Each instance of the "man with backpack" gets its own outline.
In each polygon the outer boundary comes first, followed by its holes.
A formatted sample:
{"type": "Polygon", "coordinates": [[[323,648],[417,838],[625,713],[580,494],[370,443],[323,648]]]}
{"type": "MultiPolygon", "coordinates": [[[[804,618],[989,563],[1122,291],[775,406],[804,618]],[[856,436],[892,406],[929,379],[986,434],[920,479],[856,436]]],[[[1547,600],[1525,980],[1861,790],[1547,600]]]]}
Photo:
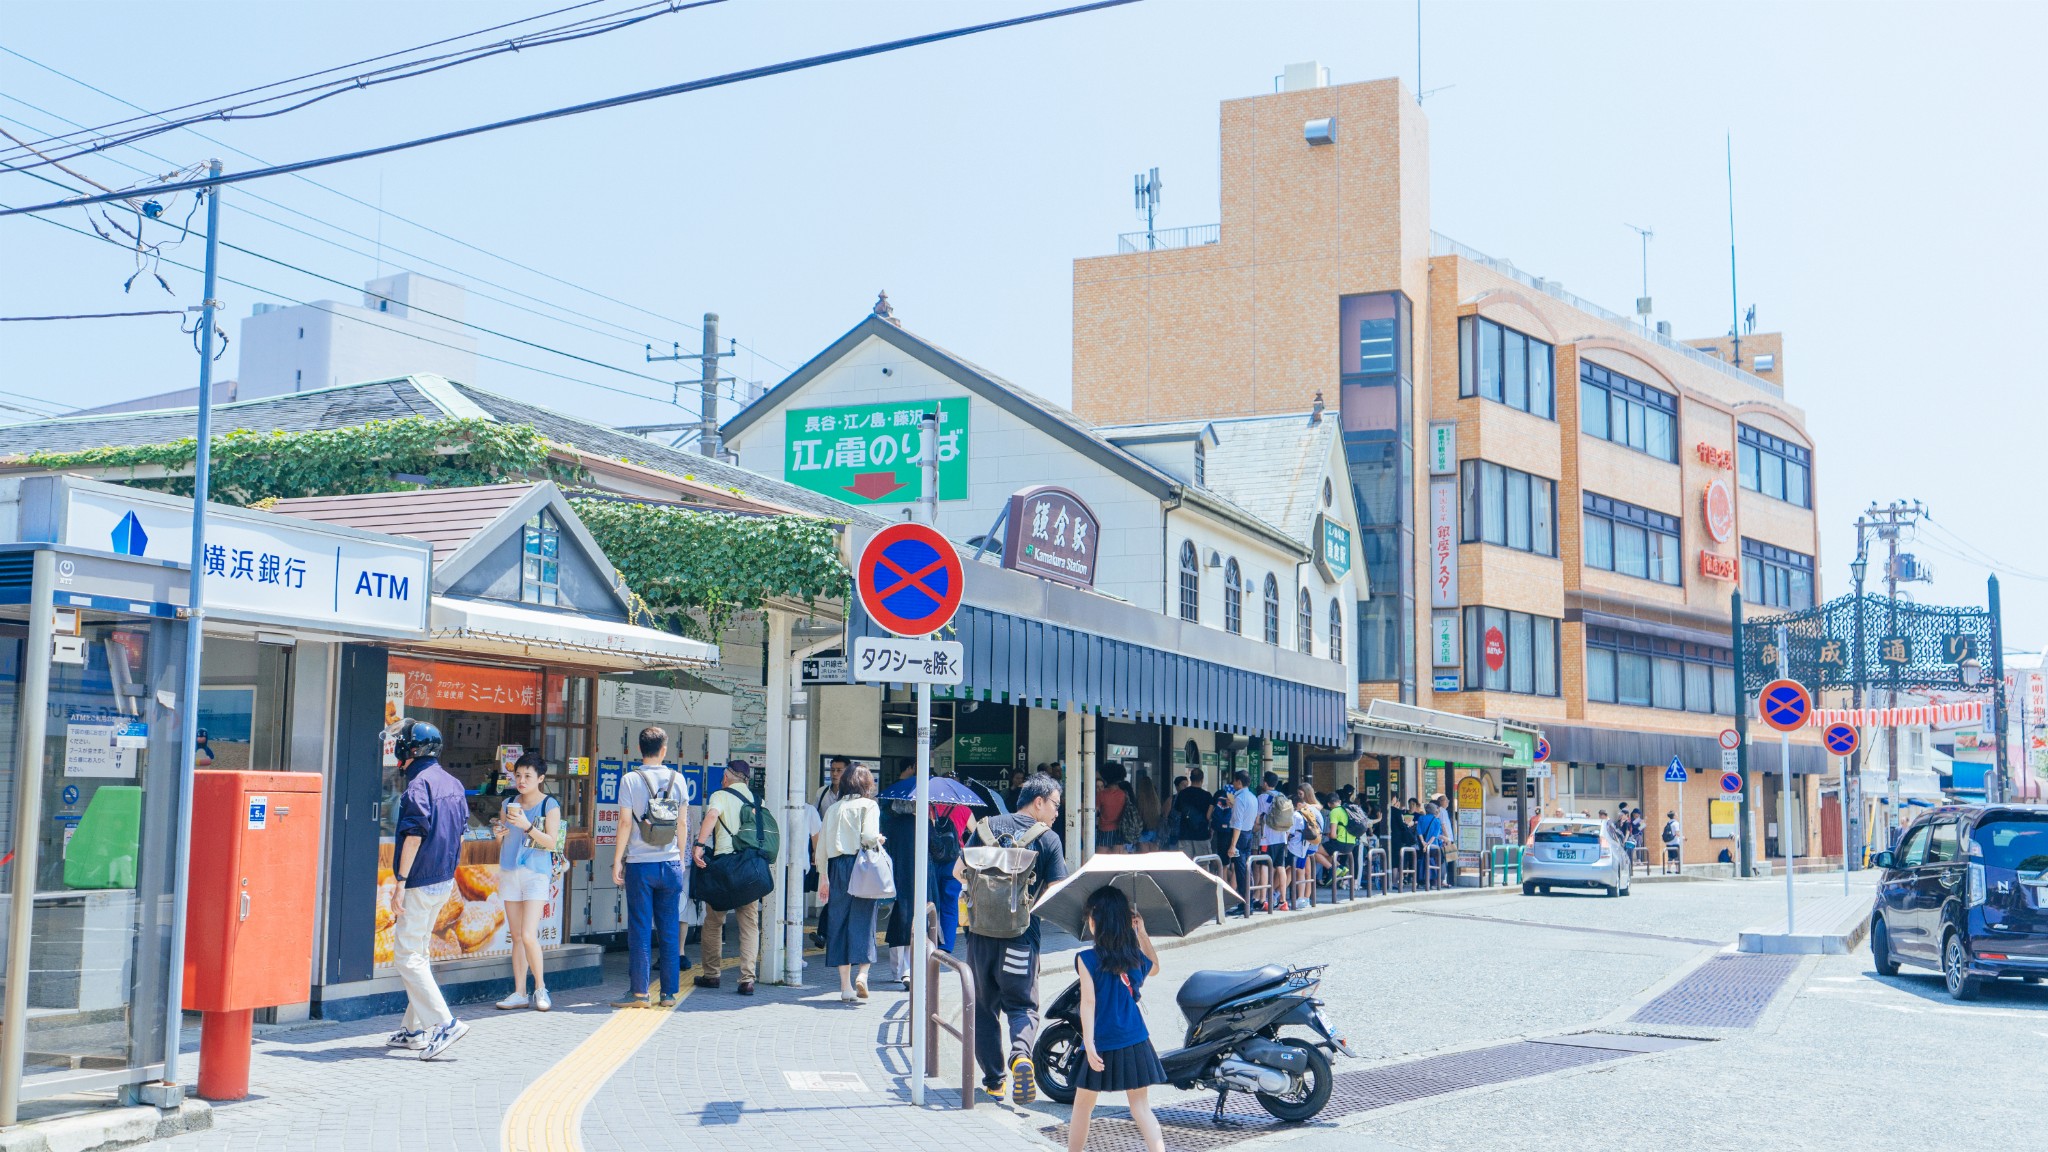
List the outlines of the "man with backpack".
{"type": "Polygon", "coordinates": [[[612,882],[626,893],[630,988],[627,996],[611,1005],[623,1009],[650,1007],[649,994],[655,948],[660,953],[660,999],[653,1006],[672,1007],[678,996],[683,955],[683,941],[680,904],[684,885],[680,846],[690,801],[687,784],[680,774],[663,763],[668,738],[663,729],[651,725],[638,735],[642,764],[621,778],[619,792],[625,827],[614,851],[612,882]]]}
{"type": "Polygon", "coordinates": [[[1185,779],[1188,783],[1174,795],[1169,822],[1180,850],[1192,858],[1207,853],[1210,839],[1209,814],[1215,803],[1213,794],[1203,787],[1205,771],[1199,766],[1194,766],[1185,779]]]}
{"type": "Polygon", "coordinates": [[[975,978],[975,1059],[981,1070],[983,1092],[994,1099],[1003,1100],[1007,1078],[1009,1099],[1022,1106],[1036,1099],[1036,1079],[1031,1054],[1038,1027],[1037,983],[1041,945],[1039,918],[1029,912],[1038,895],[1067,874],[1062,844],[1054,828],[1059,812],[1061,785],[1043,772],[1029,777],[1020,789],[1016,812],[989,817],[974,826],[953,873],[965,885],[967,898],[966,958],[975,978]],[[1005,1062],[1002,1027],[1006,1021],[1009,1031],[1008,1058],[1005,1062]]]}
{"type": "Polygon", "coordinates": [[[1665,855],[1663,870],[1668,873],[1682,871],[1682,856],[1683,830],[1675,812],[1668,812],[1661,833],[1661,840],[1664,847],[1665,855]]]}
{"type": "Polygon", "coordinates": [[[701,930],[702,972],[692,983],[699,988],[717,988],[721,984],[723,930],[728,914],[736,916],[739,926],[738,995],[754,995],[760,946],[760,899],[773,889],[773,862],[779,853],[780,831],[772,816],[750,791],[753,769],[746,760],[733,760],[724,768],[723,785],[707,801],[707,813],[695,842],[693,859],[698,892],[707,905],[701,930]]]}

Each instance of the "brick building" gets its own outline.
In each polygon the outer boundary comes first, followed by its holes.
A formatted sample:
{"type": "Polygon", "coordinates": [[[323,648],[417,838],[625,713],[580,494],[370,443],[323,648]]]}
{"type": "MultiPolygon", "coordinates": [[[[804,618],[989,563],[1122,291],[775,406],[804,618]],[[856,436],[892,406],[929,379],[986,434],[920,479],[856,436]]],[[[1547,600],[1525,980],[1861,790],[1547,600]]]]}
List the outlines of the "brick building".
{"type": "MultiPolygon", "coordinates": [[[[1728,809],[1709,816],[1722,758],[1715,738],[1737,710],[1729,596],[1739,585],[1751,610],[1808,606],[1818,599],[1814,451],[1803,412],[1786,401],[1779,336],[1746,334],[1738,368],[1727,340],[1681,343],[1431,231],[1427,119],[1398,80],[1321,86],[1319,68],[1291,69],[1285,91],[1224,102],[1221,111],[1221,224],[1124,237],[1118,254],[1075,260],[1073,404],[1082,417],[1103,424],[1300,412],[1318,391],[1336,393],[1372,596],[1357,608],[1359,700],[1386,699],[1541,726],[1553,750],[1542,805],[1590,811],[1643,804],[1659,815],[1678,808],[1680,787],[1663,779],[1674,755],[1686,766],[1687,860],[1707,863],[1736,845],[1728,809]]],[[[1401,797],[1446,790],[1469,774],[1454,764],[1369,756],[1360,766],[1370,794],[1401,797]]],[[[1817,781],[1832,768],[1815,743],[1795,745],[1795,851],[1819,852],[1817,781]]],[[[1755,828],[1759,852],[1776,843],[1777,788],[1766,784],[1755,828]]],[[[1482,775],[1488,800],[1516,783],[1512,771],[1482,775]]]]}

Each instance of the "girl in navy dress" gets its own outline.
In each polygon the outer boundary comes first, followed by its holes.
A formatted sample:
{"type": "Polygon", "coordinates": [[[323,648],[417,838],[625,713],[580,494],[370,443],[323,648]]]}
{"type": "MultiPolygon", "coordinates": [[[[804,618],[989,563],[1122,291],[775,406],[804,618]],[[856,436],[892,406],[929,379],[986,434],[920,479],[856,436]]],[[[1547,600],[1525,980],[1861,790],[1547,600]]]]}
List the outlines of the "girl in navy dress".
{"type": "Polygon", "coordinates": [[[1094,946],[1081,952],[1075,961],[1081,991],[1080,1014],[1086,1056],[1073,1075],[1075,1093],[1068,1144],[1069,1152],[1084,1152],[1090,1116],[1099,1093],[1121,1091],[1126,1093],[1130,1111],[1148,1152],[1164,1152],[1163,1136],[1148,1101],[1149,1086],[1167,1082],[1165,1073],[1152,1045],[1138,1005],[1145,980],[1159,971],[1159,960],[1139,915],[1135,914],[1127,896],[1115,887],[1104,887],[1091,894],[1087,902],[1087,919],[1094,946]]]}

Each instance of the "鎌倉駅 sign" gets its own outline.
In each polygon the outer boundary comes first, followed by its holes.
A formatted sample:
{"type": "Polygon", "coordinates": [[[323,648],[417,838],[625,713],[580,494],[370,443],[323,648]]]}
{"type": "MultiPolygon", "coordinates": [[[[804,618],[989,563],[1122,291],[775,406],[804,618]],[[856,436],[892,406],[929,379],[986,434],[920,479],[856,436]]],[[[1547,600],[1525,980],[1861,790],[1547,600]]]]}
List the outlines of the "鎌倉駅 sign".
{"type": "Polygon", "coordinates": [[[1096,569],[1099,527],[1095,514],[1079,496],[1063,488],[1046,485],[1024,489],[1009,498],[1001,562],[1003,567],[1079,587],[1092,587],[1096,569]]]}
{"type": "Polygon", "coordinates": [[[918,457],[924,412],[938,410],[938,499],[954,500],[967,498],[969,398],[957,397],[934,400],[907,399],[889,402],[788,410],[785,414],[784,479],[793,484],[854,504],[909,503],[920,496],[918,457]]]}

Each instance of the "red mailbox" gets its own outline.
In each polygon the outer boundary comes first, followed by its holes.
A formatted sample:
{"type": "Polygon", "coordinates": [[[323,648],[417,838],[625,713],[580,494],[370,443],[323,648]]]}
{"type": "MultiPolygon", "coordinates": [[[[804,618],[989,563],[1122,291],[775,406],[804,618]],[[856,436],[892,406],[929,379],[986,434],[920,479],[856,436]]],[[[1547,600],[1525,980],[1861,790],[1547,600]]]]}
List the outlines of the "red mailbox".
{"type": "Polygon", "coordinates": [[[314,934],[322,781],[318,773],[199,771],[195,775],[182,1007],[203,1013],[198,1095],[212,1100],[246,1097],[254,1009],[304,1001],[310,996],[310,968],[314,934]]]}

